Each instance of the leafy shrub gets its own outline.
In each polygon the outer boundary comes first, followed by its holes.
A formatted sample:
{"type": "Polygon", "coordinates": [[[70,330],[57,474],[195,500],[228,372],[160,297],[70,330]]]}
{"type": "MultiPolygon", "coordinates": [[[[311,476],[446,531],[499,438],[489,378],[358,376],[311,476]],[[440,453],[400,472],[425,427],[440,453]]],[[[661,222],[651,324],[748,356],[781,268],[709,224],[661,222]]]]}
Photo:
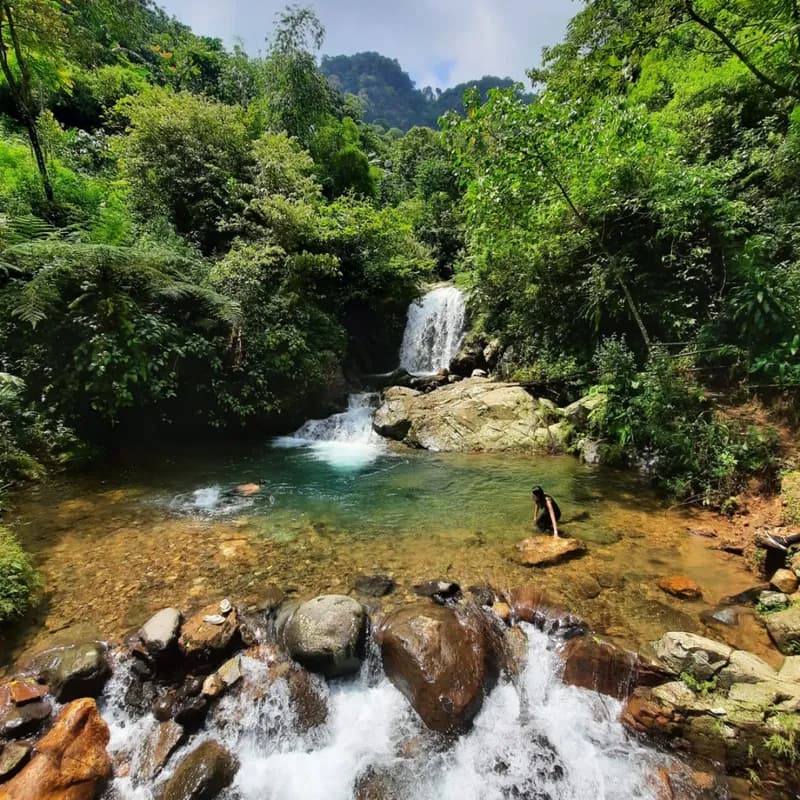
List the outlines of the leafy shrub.
{"type": "Polygon", "coordinates": [[[688,365],[655,348],[644,369],[638,372],[633,355],[623,339],[611,338],[600,347],[596,358],[600,383],[595,389],[606,394],[607,402],[596,410],[590,422],[595,434],[619,444],[630,462],[639,462],[653,480],[679,499],[698,501],[715,506],[722,506],[743,487],[750,477],[773,470],[777,439],[775,432],[725,421],[709,406],[702,389],[689,377],[688,365]]]}
{"type": "Polygon", "coordinates": [[[22,548],[14,534],[6,528],[0,526],[0,625],[19,618],[33,605],[36,595],[40,588],[40,580],[29,558],[22,548]]]}

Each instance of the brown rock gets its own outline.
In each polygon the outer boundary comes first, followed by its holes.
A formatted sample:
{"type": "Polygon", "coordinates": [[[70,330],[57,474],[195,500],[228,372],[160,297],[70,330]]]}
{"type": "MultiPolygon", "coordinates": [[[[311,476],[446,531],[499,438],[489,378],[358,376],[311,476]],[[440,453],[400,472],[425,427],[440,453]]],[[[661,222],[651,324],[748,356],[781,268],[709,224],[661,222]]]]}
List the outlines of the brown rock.
{"type": "Polygon", "coordinates": [[[236,759],[226,750],[214,741],[205,741],[182,759],[167,783],[162,796],[163,800],[212,800],[233,782],[238,766],[236,759]]]}
{"type": "Polygon", "coordinates": [[[200,660],[209,660],[215,656],[221,655],[231,644],[238,630],[238,614],[236,608],[230,611],[223,619],[222,624],[214,624],[205,620],[219,617],[219,603],[215,603],[203,609],[189,619],[184,623],[178,643],[182,653],[188,657],[200,660]]]}
{"type": "Polygon", "coordinates": [[[30,678],[22,678],[10,681],[7,685],[12,702],[17,705],[23,705],[27,703],[43,699],[48,694],[48,687],[37,682],[30,678]]]}
{"type": "Polygon", "coordinates": [[[573,615],[566,609],[554,603],[534,584],[524,584],[512,590],[510,597],[510,603],[514,618],[520,621],[527,622],[550,634],[559,634],[566,637],[582,634],[586,631],[585,623],[579,618],[573,615]]]}
{"type": "Polygon", "coordinates": [[[503,622],[509,622],[511,615],[511,608],[508,603],[502,602],[497,602],[492,606],[492,610],[503,622]]]}
{"type": "Polygon", "coordinates": [[[534,566],[541,567],[554,565],[570,558],[581,555],[586,551],[585,545],[577,540],[551,536],[535,536],[523,540],[515,546],[519,554],[517,558],[520,563],[525,566],[534,566]]]}
{"type": "Polygon", "coordinates": [[[224,692],[226,685],[218,673],[214,673],[208,676],[207,676],[202,685],[202,694],[210,698],[214,698],[218,697],[224,692]]]}
{"type": "Polygon", "coordinates": [[[63,708],[51,730],[36,746],[30,763],[9,782],[0,786],[0,800],[94,800],[111,774],[111,761],[106,751],[109,738],[109,730],[99,713],[94,699],[85,698],[71,703],[63,708]]]}
{"type": "Polygon", "coordinates": [[[659,588],[671,595],[683,599],[696,599],[702,597],[702,591],[699,585],[687,577],[683,576],[664,577],[658,581],[659,588]]]}
{"type": "Polygon", "coordinates": [[[34,733],[41,728],[45,720],[50,716],[52,709],[50,702],[46,700],[31,702],[21,706],[16,706],[10,701],[0,707],[0,737],[10,739],[23,737],[34,733]]]}
{"type": "Polygon", "coordinates": [[[447,607],[419,602],[395,610],[385,618],[378,632],[385,672],[394,685],[403,693],[428,727],[439,732],[456,733],[465,731],[481,707],[484,695],[496,682],[500,670],[502,646],[498,633],[487,616],[476,607],[456,610],[447,607]]]}
{"type": "Polygon", "coordinates": [[[790,595],[797,591],[798,585],[798,579],[794,572],[788,569],[779,569],[773,575],[771,579],[771,586],[780,592],[790,595]]]}
{"type": "Polygon", "coordinates": [[[594,636],[587,635],[569,640],[560,652],[564,662],[563,683],[589,689],[620,699],[626,699],[637,686],[654,686],[672,679],[673,676],[657,666],[646,662],[635,652],[627,651],[594,636]]]}
{"type": "Polygon", "coordinates": [[[140,776],[146,780],[151,780],[158,775],[173,753],[186,740],[186,734],[183,726],[173,721],[167,721],[161,723],[147,744],[140,768],[140,776]]]}

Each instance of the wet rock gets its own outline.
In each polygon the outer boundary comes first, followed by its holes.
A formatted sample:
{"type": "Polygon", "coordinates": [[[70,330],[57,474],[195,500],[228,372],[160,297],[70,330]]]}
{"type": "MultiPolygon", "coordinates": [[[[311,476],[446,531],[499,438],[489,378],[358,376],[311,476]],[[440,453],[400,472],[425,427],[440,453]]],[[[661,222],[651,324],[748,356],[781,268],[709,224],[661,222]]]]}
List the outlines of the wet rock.
{"type": "Polygon", "coordinates": [[[477,342],[472,344],[464,346],[459,352],[451,361],[449,365],[449,372],[462,377],[477,377],[473,375],[475,370],[479,370],[484,373],[482,377],[487,376],[485,371],[487,366],[482,347],[477,342]]]}
{"type": "Polygon", "coordinates": [[[227,650],[235,644],[239,622],[238,611],[234,609],[224,616],[219,613],[219,603],[215,603],[203,609],[191,617],[184,624],[178,642],[179,649],[186,657],[196,661],[208,662],[221,657],[227,650]],[[217,624],[218,616],[222,620],[217,624]]]}
{"type": "Polygon", "coordinates": [[[217,673],[207,676],[202,687],[202,693],[206,696],[212,699],[216,698],[222,695],[226,687],[225,683],[217,673]]]}
{"type": "Polygon", "coordinates": [[[31,760],[16,776],[0,787],[0,797],[4,800],[90,800],[97,797],[111,774],[111,762],[106,750],[109,739],[108,727],[101,717],[93,699],[85,698],[70,703],[63,708],[50,732],[35,745],[31,760]]]}
{"type": "Polygon", "coordinates": [[[721,603],[727,605],[753,605],[759,602],[759,598],[762,593],[770,589],[769,583],[761,583],[735,595],[723,597],[721,603]]]}
{"type": "Polygon", "coordinates": [[[169,693],[155,699],[152,708],[153,717],[160,722],[164,722],[170,720],[175,713],[176,699],[174,693],[169,693]]]}
{"type": "Polygon", "coordinates": [[[668,669],[678,675],[686,673],[699,681],[708,681],[717,675],[730,661],[734,649],[726,645],[692,633],[682,632],[669,632],[654,644],[655,653],[668,669]]]}
{"type": "Polygon", "coordinates": [[[468,586],[468,591],[477,605],[486,607],[490,607],[494,605],[498,598],[498,594],[494,588],[486,584],[468,586]]]}
{"type": "Polygon", "coordinates": [[[702,591],[700,587],[696,582],[685,576],[674,576],[662,578],[658,581],[658,585],[661,590],[673,596],[683,599],[697,599],[702,597],[702,591]]]}
{"type": "Polygon", "coordinates": [[[165,608],[153,615],[142,627],[138,633],[138,638],[144,646],[145,650],[152,656],[159,657],[173,648],[176,644],[182,618],[180,611],[174,608],[165,608]]]}
{"type": "Polygon", "coordinates": [[[636,653],[624,650],[595,636],[588,635],[571,639],[565,644],[560,653],[564,663],[562,679],[565,684],[590,689],[618,699],[626,699],[637,686],[655,686],[673,679],[674,675],[655,664],[648,663],[636,653]]]}
{"type": "Polygon", "coordinates": [[[517,559],[522,565],[541,567],[550,566],[583,554],[586,550],[585,544],[577,540],[551,536],[535,536],[523,540],[516,545],[517,559]]]}
{"type": "Polygon", "coordinates": [[[787,655],[795,655],[800,647],[800,605],[794,605],[782,611],[777,611],[766,616],[765,621],[767,630],[771,638],[780,651],[787,655]]]}
{"type": "Polygon", "coordinates": [[[0,688],[0,699],[7,690],[11,702],[18,706],[44,699],[50,688],[30,678],[23,677],[10,680],[0,688]]]}
{"type": "Polygon", "coordinates": [[[140,767],[140,777],[146,780],[151,780],[159,774],[173,753],[183,744],[187,737],[184,728],[179,724],[172,721],[168,721],[160,724],[147,743],[140,767]]]}
{"type": "Polygon", "coordinates": [[[353,581],[353,587],[359,594],[369,597],[382,597],[392,592],[395,587],[395,582],[391,577],[384,575],[357,575],[353,581]]]}
{"type": "Polygon", "coordinates": [[[366,614],[362,605],[352,598],[341,595],[323,595],[300,605],[294,612],[283,628],[283,642],[292,658],[313,672],[318,672],[329,678],[358,672],[364,653],[366,626],[366,614]]]}
{"type": "Polygon", "coordinates": [[[457,599],[461,594],[461,588],[457,583],[441,579],[422,582],[413,586],[413,590],[416,595],[422,597],[426,597],[440,604],[444,604],[448,601],[457,599]]]}
{"type": "Polygon", "coordinates": [[[40,681],[48,684],[53,695],[59,702],[64,703],[82,697],[98,697],[111,673],[106,645],[100,642],[91,643],[70,645],[50,649],[34,656],[26,670],[37,677],[40,681]]]}
{"type": "Polygon", "coordinates": [[[233,782],[238,766],[236,759],[227,751],[214,741],[205,741],[183,758],[166,784],[163,794],[163,800],[212,800],[233,782]]]}
{"type": "Polygon", "coordinates": [[[0,783],[9,779],[19,772],[28,760],[32,749],[30,744],[22,742],[10,742],[0,747],[0,783]]]}
{"type": "Polygon", "coordinates": [[[204,695],[194,697],[188,697],[180,699],[173,707],[173,720],[190,731],[194,731],[200,728],[203,724],[209,708],[208,698],[204,695]]]}
{"type": "Polygon", "coordinates": [[[772,586],[778,591],[788,595],[794,593],[798,587],[798,579],[794,572],[788,569],[779,569],[773,575],[770,582],[772,586]]]}
{"type": "Polygon", "coordinates": [[[368,767],[357,777],[353,789],[354,800],[401,800],[402,796],[391,774],[383,771],[379,771],[372,767],[368,767]]]}
{"type": "Polygon", "coordinates": [[[509,622],[512,614],[511,608],[506,602],[497,602],[491,607],[494,614],[504,622],[509,622]]]}
{"type": "Polygon", "coordinates": [[[459,733],[467,730],[481,707],[484,695],[495,685],[504,658],[500,636],[488,617],[477,608],[455,610],[448,607],[418,602],[399,609],[387,615],[379,629],[378,636],[385,671],[388,678],[406,697],[427,726],[436,731],[447,733],[459,733]]]}
{"type": "Polygon", "coordinates": [[[17,706],[12,703],[0,707],[0,738],[12,739],[24,737],[37,732],[49,717],[52,710],[51,704],[47,701],[36,701],[17,706]]]}
{"type": "Polygon", "coordinates": [[[527,622],[550,635],[557,635],[565,639],[584,634],[587,628],[583,620],[572,614],[566,609],[554,603],[534,584],[524,584],[511,591],[510,602],[514,618],[520,621],[527,622]]]}
{"type": "Polygon", "coordinates": [[[231,686],[242,679],[241,664],[241,660],[239,656],[235,656],[223,664],[219,669],[217,673],[227,688],[231,686]]]}

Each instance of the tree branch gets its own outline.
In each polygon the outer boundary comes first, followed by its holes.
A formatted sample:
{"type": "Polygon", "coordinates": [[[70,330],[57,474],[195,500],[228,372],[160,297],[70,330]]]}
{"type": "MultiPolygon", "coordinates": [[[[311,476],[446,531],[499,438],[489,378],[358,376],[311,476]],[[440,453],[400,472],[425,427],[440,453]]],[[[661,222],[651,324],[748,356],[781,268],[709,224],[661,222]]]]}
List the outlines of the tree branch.
{"type": "Polygon", "coordinates": [[[689,15],[692,19],[719,39],[730,52],[734,54],[749,71],[761,82],[773,89],[779,96],[800,99],[800,92],[782,84],[767,75],[752,62],[748,57],[715,23],[700,16],[695,9],[693,0],[684,0],[684,4],[689,15]]]}

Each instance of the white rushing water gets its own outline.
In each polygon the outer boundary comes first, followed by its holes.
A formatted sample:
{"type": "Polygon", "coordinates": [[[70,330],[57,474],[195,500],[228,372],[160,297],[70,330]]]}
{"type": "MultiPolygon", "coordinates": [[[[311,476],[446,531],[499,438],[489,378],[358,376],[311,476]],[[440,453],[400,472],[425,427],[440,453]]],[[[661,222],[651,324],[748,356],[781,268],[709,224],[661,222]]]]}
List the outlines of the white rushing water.
{"type": "Polygon", "coordinates": [[[466,323],[466,310],[462,292],[454,287],[440,287],[429,292],[409,307],[406,326],[400,352],[400,367],[412,374],[432,374],[448,366],[460,348],[463,341],[466,323]]]}
{"type": "Polygon", "coordinates": [[[307,421],[291,436],[276,438],[275,444],[282,447],[308,447],[314,456],[335,466],[347,469],[359,467],[373,462],[384,449],[384,443],[380,436],[373,431],[372,420],[380,397],[374,393],[356,393],[349,396],[347,409],[324,419],[307,421]]]}
{"type": "Polygon", "coordinates": [[[153,800],[181,756],[207,737],[217,740],[238,757],[240,766],[233,786],[222,797],[233,800],[352,800],[356,783],[371,772],[382,776],[392,789],[387,796],[415,800],[656,800],[655,774],[668,759],[635,743],[618,720],[620,703],[589,691],[563,685],[559,679],[561,664],[547,635],[528,627],[528,664],[516,682],[503,682],[488,696],[471,732],[449,744],[425,731],[403,696],[378,672],[365,668],[357,679],[320,684],[328,696],[328,722],[307,733],[298,732],[285,683],[280,680],[265,691],[266,666],[243,658],[244,681],[219,703],[204,731],[183,747],[153,785],[136,781],[144,743],[158,724],[149,714],[137,720],[127,716],[122,707],[126,679],[117,671],[108,692],[103,712],[112,729],[111,749],[117,761],[130,764],[130,777],[117,779],[107,794],[121,800],[153,800]]]}

